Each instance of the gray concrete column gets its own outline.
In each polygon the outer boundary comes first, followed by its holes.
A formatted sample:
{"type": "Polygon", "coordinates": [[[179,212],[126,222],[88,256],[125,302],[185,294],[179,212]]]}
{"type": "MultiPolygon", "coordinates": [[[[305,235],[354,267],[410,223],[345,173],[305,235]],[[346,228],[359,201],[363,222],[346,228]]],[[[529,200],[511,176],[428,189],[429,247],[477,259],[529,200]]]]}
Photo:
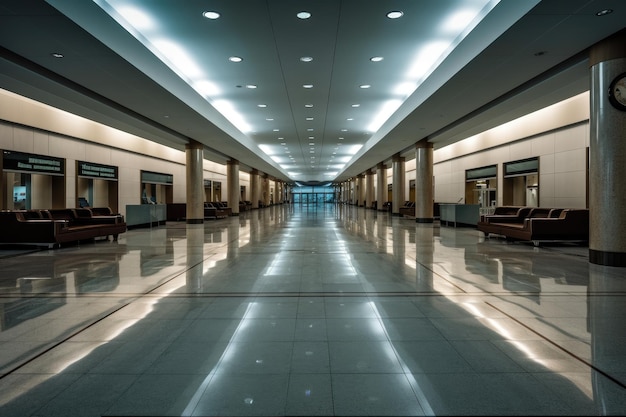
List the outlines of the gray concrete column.
{"type": "Polygon", "coordinates": [[[378,211],[383,211],[386,209],[382,206],[387,200],[387,171],[386,166],[382,163],[377,164],[377,185],[376,192],[377,196],[376,198],[378,202],[377,207],[378,211]]]}
{"type": "Polygon", "coordinates": [[[405,199],[405,158],[397,155],[392,158],[392,215],[396,216],[400,216],[399,209],[404,203],[405,199]]]}
{"type": "Polygon", "coordinates": [[[186,224],[200,224],[204,222],[204,193],[203,170],[203,145],[198,142],[192,141],[185,146],[186,154],[186,224]]]}
{"type": "Polygon", "coordinates": [[[375,199],[374,190],[374,173],[371,169],[367,171],[366,178],[366,198],[365,196],[366,204],[366,208],[371,208],[372,204],[375,199]]]}
{"type": "Polygon", "coordinates": [[[260,194],[259,179],[259,174],[258,170],[252,170],[250,173],[251,200],[251,209],[258,209],[259,207],[260,194]]]}
{"type": "Polygon", "coordinates": [[[590,224],[589,259],[591,263],[609,266],[626,267],[626,162],[626,110],[614,107],[610,100],[609,91],[613,81],[626,76],[626,29],[593,46],[590,51],[591,79],[590,99],[591,103],[590,114],[589,205],[590,224]]]}
{"type": "Polygon", "coordinates": [[[232,210],[232,216],[239,216],[240,189],[239,174],[239,162],[236,160],[228,160],[227,163],[227,176],[228,190],[227,195],[228,205],[232,210]]]}
{"type": "Polygon", "coordinates": [[[433,178],[433,144],[423,140],[416,143],[416,169],[415,194],[416,198],[415,207],[415,217],[417,223],[432,223],[434,219],[434,201],[433,178]]]}

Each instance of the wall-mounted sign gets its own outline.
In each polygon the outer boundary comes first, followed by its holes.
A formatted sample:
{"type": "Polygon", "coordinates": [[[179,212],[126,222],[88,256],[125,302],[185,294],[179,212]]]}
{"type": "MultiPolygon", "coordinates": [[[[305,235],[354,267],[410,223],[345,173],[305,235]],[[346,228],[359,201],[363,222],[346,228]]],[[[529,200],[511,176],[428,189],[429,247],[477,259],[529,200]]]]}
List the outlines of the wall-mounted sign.
{"type": "Polygon", "coordinates": [[[77,161],[77,175],[81,177],[99,178],[111,180],[118,180],[118,167],[92,163],[87,162],[83,161],[77,161]]]}
{"type": "Polygon", "coordinates": [[[36,173],[61,176],[65,174],[65,160],[61,158],[11,151],[3,151],[3,170],[22,172],[36,173]]]}
{"type": "Polygon", "coordinates": [[[531,158],[510,162],[504,164],[504,173],[505,177],[512,176],[520,176],[522,175],[538,173],[539,167],[539,159],[535,157],[536,158],[531,158]]]}
{"type": "Polygon", "coordinates": [[[473,181],[486,179],[497,178],[497,165],[488,166],[479,168],[471,169],[466,170],[466,181],[473,181]]]}
{"type": "Polygon", "coordinates": [[[144,183],[160,184],[171,185],[173,184],[173,175],[153,172],[147,171],[141,171],[141,182],[144,183]]]}

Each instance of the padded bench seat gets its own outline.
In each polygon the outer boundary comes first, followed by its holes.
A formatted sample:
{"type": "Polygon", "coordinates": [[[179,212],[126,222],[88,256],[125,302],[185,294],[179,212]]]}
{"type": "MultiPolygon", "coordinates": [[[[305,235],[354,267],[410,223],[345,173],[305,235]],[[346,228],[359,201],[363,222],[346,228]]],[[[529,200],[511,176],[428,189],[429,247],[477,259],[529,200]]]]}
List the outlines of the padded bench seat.
{"type": "Polygon", "coordinates": [[[0,244],[22,244],[53,247],[57,247],[64,243],[103,238],[117,240],[119,235],[127,230],[126,223],[121,215],[102,216],[99,220],[97,216],[87,217],[87,213],[82,213],[82,218],[72,209],[57,209],[45,210],[8,210],[0,211],[0,244]]]}

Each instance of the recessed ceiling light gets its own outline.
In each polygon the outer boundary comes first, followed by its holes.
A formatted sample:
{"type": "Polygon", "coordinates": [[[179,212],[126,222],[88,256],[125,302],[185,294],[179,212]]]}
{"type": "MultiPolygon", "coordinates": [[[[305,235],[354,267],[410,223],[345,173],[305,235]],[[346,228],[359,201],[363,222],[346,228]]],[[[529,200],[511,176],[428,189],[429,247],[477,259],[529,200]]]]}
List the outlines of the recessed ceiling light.
{"type": "Polygon", "coordinates": [[[268,106],[265,104],[258,104],[257,106],[260,108],[265,108],[268,106]]]}
{"type": "Polygon", "coordinates": [[[55,58],[63,58],[64,56],[63,54],[59,53],[54,52],[56,53],[51,53],[51,56],[55,58]]]}
{"type": "Polygon", "coordinates": [[[312,108],[313,106],[313,104],[305,104],[305,107],[308,108],[312,108]]]}
{"type": "Polygon", "coordinates": [[[372,57],[371,56],[370,61],[375,62],[379,62],[383,60],[384,58],[380,56],[374,56],[376,57],[372,57]]]}
{"type": "Polygon", "coordinates": [[[351,107],[355,108],[360,107],[360,104],[352,104],[351,107]]]}
{"type": "Polygon", "coordinates": [[[312,57],[308,56],[304,56],[299,59],[303,62],[310,62],[314,59],[312,57]]]}
{"type": "Polygon", "coordinates": [[[206,11],[201,14],[204,16],[204,17],[212,20],[218,19],[220,16],[221,15],[217,12],[213,11],[206,11]]]}
{"type": "Polygon", "coordinates": [[[314,129],[312,128],[307,128],[307,131],[310,132],[314,131],[314,129]]]}
{"type": "Polygon", "coordinates": [[[308,121],[311,121],[315,119],[312,117],[306,117],[307,122],[308,121]]]}
{"type": "Polygon", "coordinates": [[[403,12],[401,11],[389,11],[386,16],[391,19],[395,19],[399,18],[403,16],[403,12]]]}
{"type": "Polygon", "coordinates": [[[350,121],[355,120],[352,118],[348,118],[345,120],[350,121]]]}
{"type": "Polygon", "coordinates": [[[271,118],[266,118],[266,121],[272,121],[275,119],[271,118]]]}
{"type": "Polygon", "coordinates": [[[280,130],[278,129],[273,129],[274,132],[278,132],[280,130]]]}
{"type": "Polygon", "coordinates": [[[314,146],[315,144],[316,143],[313,142],[309,143],[309,146],[314,146]]]}
{"type": "Polygon", "coordinates": [[[308,89],[314,88],[313,87],[313,85],[311,84],[305,84],[304,83],[303,88],[308,89]]]}
{"type": "Polygon", "coordinates": [[[249,84],[245,86],[247,87],[245,88],[251,89],[255,89],[258,87],[255,85],[249,84]]]}
{"type": "Polygon", "coordinates": [[[309,136],[308,139],[310,140],[314,139],[314,136],[309,136]]]}
{"type": "Polygon", "coordinates": [[[237,62],[242,62],[243,59],[240,57],[236,56],[232,56],[228,58],[230,60],[228,61],[239,63],[237,62]]]}
{"type": "Polygon", "coordinates": [[[338,137],[339,140],[344,140],[344,137],[338,137]]]}
{"type": "Polygon", "coordinates": [[[366,89],[371,87],[371,85],[367,84],[362,85],[358,86],[363,89],[366,89]]]}
{"type": "Polygon", "coordinates": [[[299,19],[307,19],[311,17],[311,13],[306,11],[302,11],[296,14],[299,19]]]}
{"type": "Polygon", "coordinates": [[[604,9],[596,13],[596,16],[602,16],[607,15],[612,13],[614,11],[611,9],[604,9]]]}

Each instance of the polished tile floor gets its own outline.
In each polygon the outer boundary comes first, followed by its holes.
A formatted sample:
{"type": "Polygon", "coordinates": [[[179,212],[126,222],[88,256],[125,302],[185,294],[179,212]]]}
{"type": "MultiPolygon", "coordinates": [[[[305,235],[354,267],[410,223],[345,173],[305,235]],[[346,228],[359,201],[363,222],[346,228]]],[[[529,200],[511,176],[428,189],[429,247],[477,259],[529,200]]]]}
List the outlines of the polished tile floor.
{"type": "Polygon", "coordinates": [[[23,253],[0,249],[0,416],[112,416],[457,415],[626,415],[626,269],[589,265],[586,247],[559,245],[541,247],[484,237],[476,229],[417,224],[412,220],[350,206],[293,206],[281,205],[243,213],[238,217],[208,221],[202,226],[169,221],[166,226],[130,230],[117,241],[100,241],[55,249],[23,253]]]}

